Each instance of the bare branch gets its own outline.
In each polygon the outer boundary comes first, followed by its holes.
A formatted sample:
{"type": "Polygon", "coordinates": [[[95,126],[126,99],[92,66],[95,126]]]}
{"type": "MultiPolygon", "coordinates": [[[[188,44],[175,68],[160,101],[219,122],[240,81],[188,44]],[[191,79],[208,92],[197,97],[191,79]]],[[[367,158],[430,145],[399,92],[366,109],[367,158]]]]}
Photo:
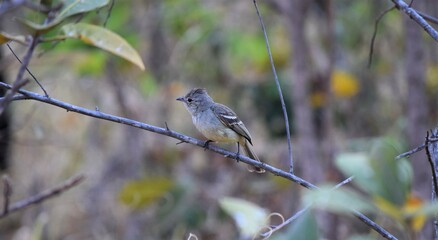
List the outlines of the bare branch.
{"type": "MultiPolygon", "coordinates": [[[[423,144],[411,150],[401,154],[395,157],[397,158],[394,159],[398,160],[402,158],[409,157],[409,156],[422,150],[428,145],[425,144],[423,144]]],[[[428,144],[430,144],[438,141],[438,138],[430,138],[428,142],[428,144]]]]}
{"type": "Polygon", "coordinates": [[[287,137],[288,148],[289,162],[290,166],[289,167],[289,172],[293,174],[294,166],[293,156],[292,149],[290,131],[288,116],[285,103],[280,84],[278,78],[273,59],[272,54],[269,43],[265,27],[263,20],[260,14],[256,0],[253,0],[253,1],[256,11],[263,33],[270,62],[275,81],[280,98],[284,117],[285,121],[287,137]]]}
{"type": "Polygon", "coordinates": [[[355,210],[354,213],[354,215],[371,228],[375,230],[377,232],[383,237],[387,239],[393,240],[397,240],[397,238],[395,237],[379,225],[367,217],[363,214],[355,210]]]}
{"type": "Polygon", "coordinates": [[[82,182],[85,178],[84,175],[80,174],[67,180],[59,185],[41,192],[38,194],[22,200],[15,203],[10,206],[7,211],[6,211],[1,214],[0,213],[0,218],[2,218],[13,212],[17,211],[30,206],[34,204],[37,204],[42,202],[48,199],[56,196],[66,191],[82,182]]]}
{"type": "MultiPolygon", "coordinates": [[[[29,74],[39,86],[47,97],[49,96],[45,89],[44,88],[41,84],[29,69],[26,65],[26,70],[29,74]]],[[[20,64],[23,64],[19,57],[16,54],[9,44],[6,44],[8,48],[12,53],[20,64]]]]}
{"type": "Polygon", "coordinates": [[[337,189],[346,184],[350,183],[354,178],[354,176],[352,176],[348,178],[341,182],[336,185],[335,185],[334,189],[337,189]]]}
{"type": "MultiPolygon", "coordinates": [[[[12,100],[24,100],[29,99],[39,101],[65,109],[68,111],[79,113],[83,115],[105,120],[130,126],[142,129],[148,131],[167,136],[177,139],[183,142],[199,146],[204,148],[205,142],[182,134],[172,130],[151,125],[140,122],[127,118],[120,117],[104,113],[101,111],[90,110],[61,101],[54,98],[48,97],[32,92],[21,89],[17,90],[21,95],[14,96],[12,100]]],[[[265,163],[254,160],[246,156],[240,155],[212,145],[208,145],[206,148],[212,151],[223,155],[228,158],[233,159],[239,158],[239,161],[258,167],[262,168],[278,176],[286,178],[307,188],[311,189],[316,188],[316,186],[294,175],[271,166],[265,163]]],[[[0,86],[9,89],[13,86],[8,84],[0,82],[0,86]]]]}
{"type": "MultiPolygon", "coordinates": [[[[22,95],[17,95],[13,97],[13,100],[24,100],[29,99],[38,101],[52,105],[74,112],[84,115],[130,126],[174,138],[186,143],[198,146],[223,155],[227,158],[231,159],[235,159],[239,158],[239,161],[254,166],[259,167],[274,174],[274,175],[282,177],[309,189],[317,189],[318,187],[307,181],[289,172],[284,171],[262,162],[260,162],[243,155],[239,155],[233,152],[228,151],[222,148],[211,145],[205,146],[205,142],[182,134],[169,129],[168,127],[162,128],[147,124],[130,119],[116,116],[97,111],[90,110],[51,98],[32,92],[20,89],[17,91],[22,95]]],[[[354,215],[384,237],[388,239],[397,239],[380,226],[361,213],[356,211],[354,215]]],[[[0,82],[0,86],[9,89],[13,86],[0,82]]]]}
{"type": "MultiPolygon", "coordinates": [[[[437,157],[436,154],[436,146],[430,145],[430,133],[433,137],[435,135],[434,131],[430,130],[430,131],[431,132],[427,131],[426,135],[425,144],[423,144],[427,147],[425,148],[426,154],[432,173],[432,186],[433,184],[432,193],[432,201],[435,202],[437,201],[438,185],[437,179],[436,164],[437,157]],[[429,147],[433,147],[432,148],[434,152],[433,159],[432,158],[429,147]]],[[[438,238],[437,232],[438,234],[438,227],[437,222],[438,224],[438,218],[437,214],[434,214],[433,227],[434,225],[434,239],[438,238]]]]}
{"type": "Polygon", "coordinates": [[[429,24],[416,10],[412,8],[402,0],[391,0],[399,10],[403,11],[406,14],[412,19],[420,25],[433,39],[438,42],[438,32],[431,26],[429,24]]]}
{"type": "Polygon", "coordinates": [[[438,24],[438,18],[434,17],[422,12],[418,11],[417,12],[418,14],[423,17],[426,21],[436,24],[438,24]]]}
{"type": "Polygon", "coordinates": [[[407,152],[401,154],[397,156],[396,157],[395,159],[397,160],[402,158],[409,157],[411,155],[424,149],[427,146],[424,144],[421,145],[407,152]]]}
{"type": "MultiPolygon", "coordinates": [[[[436,129],[430,130],[430,134],[431,136],[429,138],[429,131],[427,134],[426,142],[428,147],[426,148],[427,150],[426,154],[427,156],[432,169],[433,182],[432,195],[432,202],[435,203],[438,201],[437,193],[438,195],[437,186],[437,174],[438,168],[437,170],[438,161],[437,154],[438,146],[435,144],[429,144],[427,139],[436,138],[438,133],[438,129],[434,128],[436,129]],[[429,146],[430,146],[432,150],[432,155],[430,152],[429,146]]],[[[438,239],[438,214],[434,214],[433,226],[434,228],[434,239],[438,239]]]]}
{"type": "Polygon", "coordinates": [[[427,131],[425,143],[424,145],[428,147],[425,147],[426,151],[427,158],[429,162],[432,172],[432,176],[434,189],[434,193],[438,193],[438,186],[437,177],[435,171],[435,165],[432,159],[429,149],[430,138],[429,137],[429,131],[427,131]]]}

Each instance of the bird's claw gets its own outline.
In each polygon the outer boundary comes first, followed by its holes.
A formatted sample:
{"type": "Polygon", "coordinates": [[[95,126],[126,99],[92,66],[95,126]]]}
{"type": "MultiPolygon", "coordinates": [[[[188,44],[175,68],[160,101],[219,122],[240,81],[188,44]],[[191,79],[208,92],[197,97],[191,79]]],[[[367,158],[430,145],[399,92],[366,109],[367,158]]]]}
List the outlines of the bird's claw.
{"type": "Polygon", "coordinates": [[[204,147],[204,151],[206,151],[210,143],[214,141],[211,140],[207,140],[204,144],[203,149],[204,147]]]}

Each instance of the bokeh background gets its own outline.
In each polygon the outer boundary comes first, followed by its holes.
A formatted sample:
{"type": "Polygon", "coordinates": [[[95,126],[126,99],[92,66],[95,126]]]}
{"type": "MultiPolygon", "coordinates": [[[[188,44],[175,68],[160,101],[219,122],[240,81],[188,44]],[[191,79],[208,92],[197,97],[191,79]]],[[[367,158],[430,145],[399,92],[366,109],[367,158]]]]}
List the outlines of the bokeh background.
{"type": "MultiPolygon", "coordinates": [[[[80,115],[38,102],[20,101],[11,104],[9,108],[11,138],[7,140],[10,148],[4,162],[3,172],[11,178],[14,191],[12,200],[19,200],[53,186],[78,173],[86,174],[86,181],[58,197],[0,220],[0,239],[187,239],[191,232],[201,239],[243,239],[233,219],[220,208],[219,201],[226,196],[243,199],[288,218],[303,206],[300,196],[307,191],[298,185],[268,173],[260,175],[247,172],[245,165],[188,144],[178,144],[177,140],[141,130],[80,115]]],[[[390,11],[379,24],[371,63],[368,68],[370,46],[376,20],[383,11],[391,7],[391,1],[370,0],[290,1],[259,1],[289,114],[296,175],[316,184],[326,182],[338,183],[349,176],[336,160],[350,152],[370,153],[379,139],[395,148],[388,156],[379,144],[377,156],[391,158],[423,143],[427,130],[435,127],[437,118],[438,68],[438,45],[418,26],[397,10],[390,11]]],[[[52,97],[83,107],[129,118],[162,127],[166,124],[173,130],[201,139],[183,105],[174,100],[194,87],[205,87],[216,101],[230,106],[245,123],[252,135],[256,153],[267,163],[285,170],[289,169],[285,124],[262,33],[252,1],[204,0],[125,0],[115,2],[106,27],[119,34],[138,50],[146,66],[144,72],[124,60],[78,41],[68,40],[55,45],[41,44],[29,67],[52,97]]],[[[353,216],[316,212],[315,217],[321,237],[328,239],[347,239],[360,234],[375,239],[379,237],[353,216]]],[[[403,188],[407,193],[395,205],[402,209],[413,195],[420,205],[430,199],[430,170],[423,151],[410,158],[411,180],[403,185],[395,181],[392,188],[403,188]]],[[[415,226],[383,215],[374,219],[403,240],[414,236],[425,239],[430,235],[426,225],[415,226]]],[[[8,82],[14,81],[19,65],[8,49],[1,45],[2,59],[1,68],[8,82]]],[[[108,7],[84,16],[83,21],[102,25],[110,11],[108,7]]],[[[438,6],[434,0],[415,1],[414,6],[438,17],[438,6]]],[[[370,201],[376,196],[351,183],[370,201]]],[[[30,82],[25,89],[41,92],[36,84],[30,82]]],[[[12,47],[21,55],[24,47],[13,42],[12,47]]],[[[235,152],[236,145],[220,145],[235,152]]],[[[383,169],[377,162],[372,169],[383,169]]]]}

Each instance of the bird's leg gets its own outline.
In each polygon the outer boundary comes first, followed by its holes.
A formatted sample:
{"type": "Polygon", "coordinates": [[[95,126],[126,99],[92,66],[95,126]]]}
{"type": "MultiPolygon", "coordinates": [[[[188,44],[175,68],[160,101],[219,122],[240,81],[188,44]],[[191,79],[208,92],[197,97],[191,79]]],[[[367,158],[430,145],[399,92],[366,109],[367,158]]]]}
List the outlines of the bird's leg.
{"type": "Polygon", "coordinates": [[[237,150],[236,161],[239,162],[240,160],[240,144],[241,143],[237,142],[237,150]]]}
{"type": "Polygon", "coordinates": [[[215,142],[211,140],[207,140],[204,144],[204,145],[203,147],[205,152],[207,150],[207,148],[211,142],[215,142]]]}

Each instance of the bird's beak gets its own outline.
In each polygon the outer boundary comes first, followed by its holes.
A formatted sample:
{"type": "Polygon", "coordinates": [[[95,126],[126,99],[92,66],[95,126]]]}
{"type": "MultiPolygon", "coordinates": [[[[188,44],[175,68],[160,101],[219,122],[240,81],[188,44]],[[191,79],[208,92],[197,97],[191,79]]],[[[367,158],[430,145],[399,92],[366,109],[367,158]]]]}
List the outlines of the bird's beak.
{"type": "Polygon", "coordinates": [[[180,101],[184,102],[184,100],[185,102],[184,97],[180,97],[175,100],[180,101]]]}

